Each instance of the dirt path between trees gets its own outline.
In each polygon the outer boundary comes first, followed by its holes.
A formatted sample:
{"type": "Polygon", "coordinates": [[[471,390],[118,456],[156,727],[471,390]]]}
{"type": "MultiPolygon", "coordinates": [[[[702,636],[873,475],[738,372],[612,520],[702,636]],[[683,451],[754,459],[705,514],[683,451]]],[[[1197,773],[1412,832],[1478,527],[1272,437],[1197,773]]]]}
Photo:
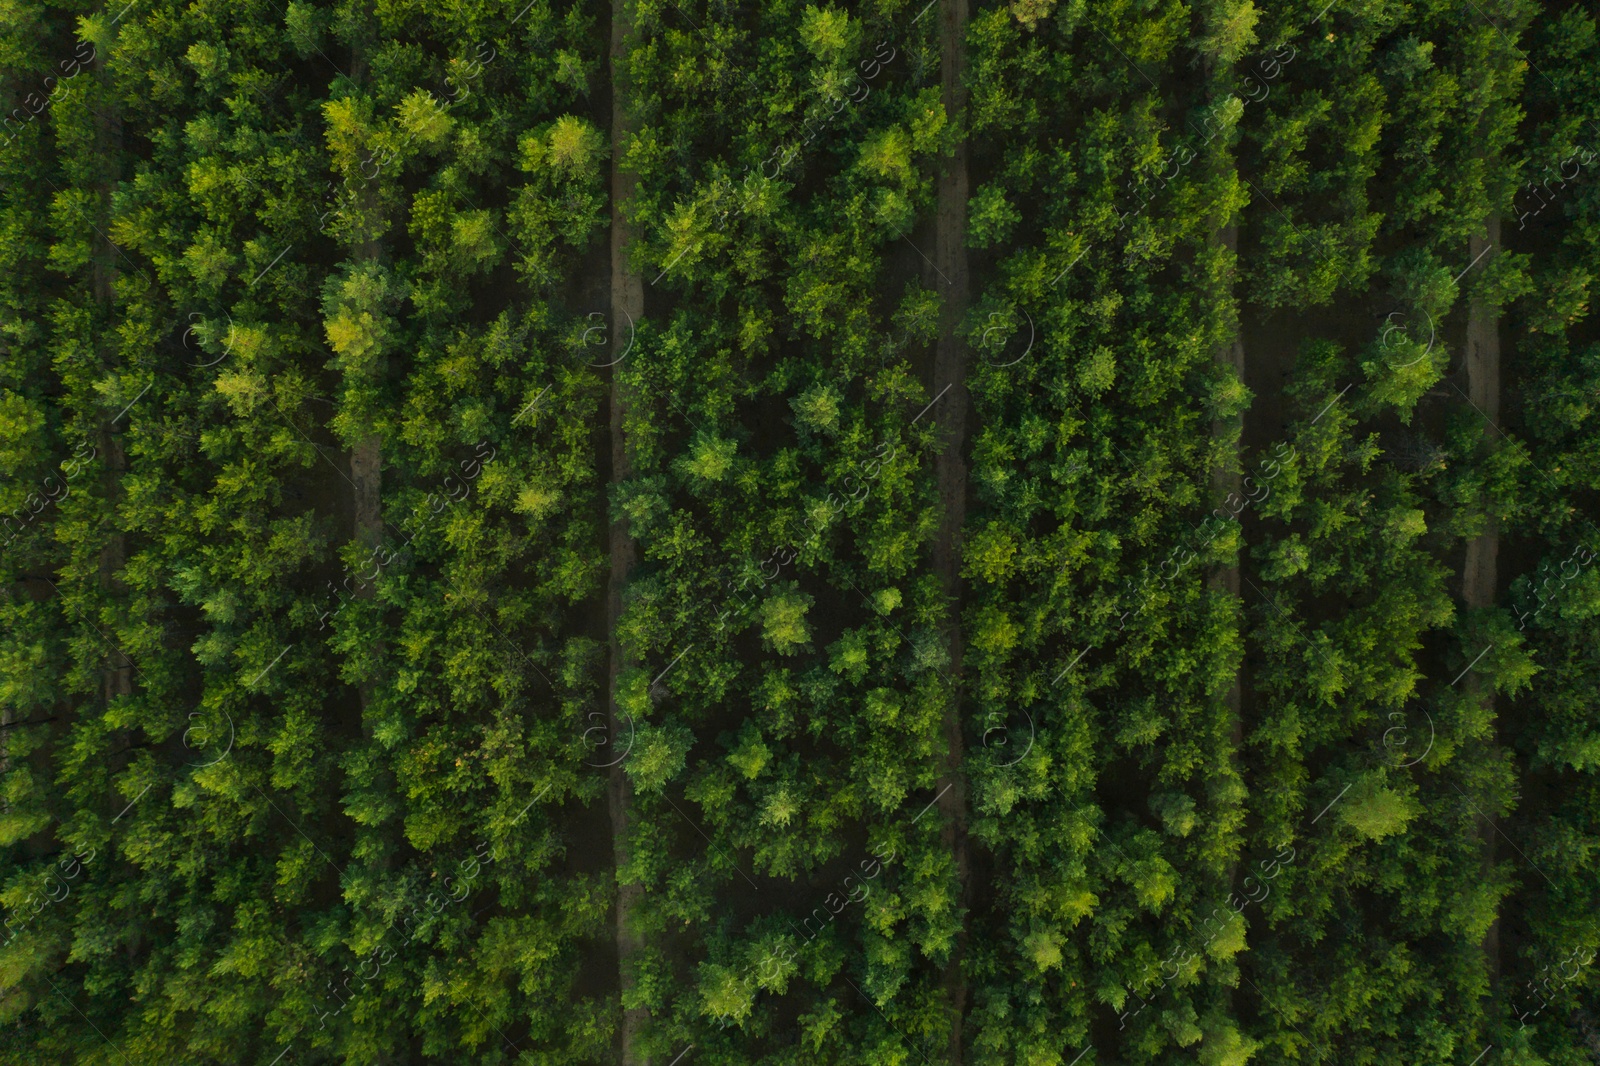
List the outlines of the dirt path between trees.
{"type": "MultiPolygon", "coordinates": [[[[963,750],[961,664],[963,647],[960,617],[962,586],[960,577],[961,531],[965,521],[967,478],[965,457],[968,398],[965,382],[968,347],[959,330],[969,302],[969,279],[965,240],[968,187],[968,157],[964,126],[967,94],[964,82],[968,0],[942,0],[939,10],[943,107],[959,134],[956,149],[939,176],[934,259],[943,296],[941,328],[935,353],[932,395],[936,398],[949,391],[940,403],[939,420],[944,445],[936,463],[942,518],[934,551],[935,568],[952,611],[950,639],[952,691],[945,708],[946,764],[938,785],[945,844],[953,852],[958,883],[958,912],[966,911],[969,881],[965,782],[962,772],[963,750]]],[[[962,1033],[967,991],[963,969],[966,933],[964,920],[943,977],[952,1015],[949,1060],[953,1066],[962,1063],[962,1033]]]]}
{"type": "MultiPolygon", "coordinates": [[[[644,312],[644,290],[642,277],[630,269],[628,256],[634,235],[622,209],[633,199],[638,177],[622,169],[620,156],[634,130],[626,111],[625,81],[618,73],[630,47],[633,29],[627,0],[612,0],[609,72],[612,83],[611,141],[612,145],[610,246],[611,250],[610,321],[611,360],[615,361],[631,339],[631,331],[622,327],[624,322],[638,322],[644,312]]],[[[612,524],[609,531],[609,576],[606,605],[606,628],[609,644],[608,702],[611,737],[618,742],[632,731],[621,719],[617,698],[624,653],[617,636],[624,588],[635,558],[635,546],[625,519],[612,524]]],[[[617,884],[615,932],[621,994],[626,997],[633,987],[631,975],[634,961],[644,946],[632,923],[642,895],[642,886],[617,884]]],[[[609,768],[608,799],[615,869],[619,872],[628,866],[628,834],[632,791],[621,760],[609,768]]],[[[619,367],[612,370],[609,410],[612,484],[629,477],[631,466],[623,423],[629,400],[619,367]]],[[[649,1058],[638,1045],[649,1012],[642,1007],[624,1011],[619,1036],[621,1066],[649,1066],[649,1058]]]]}
{"type": "MultiPolygon", "coordinates": [[[[1500,352],[1498,311],[1474,300],[1469,307],[1465,354],[1470,402],[1486,419],[1497,424],[1499,416],[1499,374],[1500,352]]],[[[1492,520],[1485,532],[1468,543],[1463,573],[1462,597],[1469,608],[1486,608],[1493,604],[1497,582],[1498,529],[1492,520]]],[[[1499,218],[1492,217],[1486,223],[1487,237],[1472,236],[1468,255],[1475,260],[1488,248],[1499,243],[1499,218]]],[[[1493,429],[1485,429],[1486,433],[1493,435],[1493,429]]]]}
{"type": "MultiPolygon", "coordinates": [[[[1470,403],[1492,424],[1484,432],[1493,440],[1499,417],[1500,379],[1499,309],[1475,300],[1469,304],[1465,355],[1470,403]]],[[[1462,579],[1462,598],[1468,610],[1490,608],[1495,601],[1497,582],[1498,527],[1493,516],[1484,532],[1467,544],[1462,579]]],[[[1473,261],[1500,242],[1500,219],[1494,215],[1486,220],[1486,235],[1471,237],[1469,255],[1473,261]]],[[[1492,983],[1499,975],[1499,913],[1487,931],[1482,947],[1492,983]]],[[[1492,823],[1484,829],[1484,878],[1491,875],[1495,858],[1495,832],[1492,823]]],[[[1479,677],[1470,676],[1467,683],[1469,695],[1487,702],[1492,712],[1493,692],[1479,692],[1479,677]]]]}
{"type": "MultiPolygon", "coordinates": [[[[1230,466],[1220,466],[1213,469],[1212,494],[1216,506],[1223,506],[1228,496],[1243,492],[1239,458],[1242,447],[1244,413],[1230,419],[1214,421],[1212,428],[1213,437],[1222,438],[1234,433],[1233,462],[1230,466]]],[[[1230,367],[1240,382],[1246,381],[1246,357],[1240,326],[1230,343],[1220,346],[1213,354],[1213,360],[1221,366],[1230,367]]],[[[1208,583],[1213,590],[1227,592],[1237,599],[1241,598],[1241,566],[1237,563],[1232,566],[1221,568],[1210,576],[1208,583]]],[[[1236,750],[1242,743],[1242,695],[1240,674],[1236,672],[1227,700],[1232,718],[1232,741],[1236,750]]],[[[1219,230],[1216,241],[1231,252],[1237,253],[1238,229],[1236,220],[1219,230]]]]}

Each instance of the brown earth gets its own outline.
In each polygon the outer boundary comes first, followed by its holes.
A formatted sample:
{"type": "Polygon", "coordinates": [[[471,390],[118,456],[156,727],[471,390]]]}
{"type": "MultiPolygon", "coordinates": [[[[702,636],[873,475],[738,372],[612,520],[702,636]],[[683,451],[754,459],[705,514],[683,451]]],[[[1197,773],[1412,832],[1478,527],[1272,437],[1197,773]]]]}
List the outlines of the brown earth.
{"type": "MultiPolygon", "coordinates": [[[[1470,403],[1491,423],[1484,431],[1492,441],[1497,435],[1500,393],[1499,310],[1474,299],[1469,306],[1465,358],[1470,403]]],[[[1462,597],[1467,609],[1487,609],[1494,603],[1497,585],[1498,527],[1492,516],[1485,531],[1468,543],[1463,567],[1462,597]]],[[[1482,946],[1491,982],[1497,979],[1500,967],[1499,950],[1500,919],[1498,914],[1486,933],[1482,946]]],[[[1500,242],[1500,219],[1491,215],[1486,221],[1485,236],[1472,235],[1468,254],[1472,260],[1500,242]]],[[[1485,879],[1491,875],[1495,857],[1495,828],[1492,821],[1485,831],[1483,867],[1485,879]]],[[[1479,692],[1479,677],[1469,676],[1467,683],[1468,693],[1488,703],[1492,711],[1494,694],[1479,692]]]]}
{"type": "MultiPolygon", "coordinates": [[[[623,105],[627,95],[619,69],[632,41],[633,25],[626,0],[612,0],[611,16],[610,67],[613,83],[611,126],[612,155],[610,244],[611,248],[610,322],[611,360],[617,359],[632,334],[622,323],[639,321],[645,311],[643,278],[630,269],[628,254],[634,236],[622,208],[632,200],[638,177],[623,170],[620,159],[634,129],[623,105]]],[[[608,701],[611,737],[618,738],[631,733],[619,713],[617,691],[624,660],[617,634],[622,605],[622,594],[635,558],[635,546],[624,519],[611,525],[609,533],[609,576],[606,606],[606,628],[609,644],[608,701]]],[[[643,890],[639,884],[617,884],[615,931],[621,993],[625,996],[633,989],[632,967],[644,943],[632,924],[643,890]]],[[[615,867],[620,872],[628,865],[628,834],[632,792],[621,761],[609,769],[608,800],[615,867]]],[[[613,483],[626,479],[632,470],[623,426],[629,398],[620,372],[613,368],[609,409],[613,483]]],[[[649,1016],[645,1008],[624,1011],[619,1036],[621,1066],[649,1066],[649,1056],[639,1047],[641,1031],[649,1016]]]]}
{"type": "MultiPolygon", "coordinates": [[[[950,639],[952,690],[945,709],[946,764],[939,780],[939,807],[944,826],[944,840],[954,856],[958,885],[958,912],[965,914],[969,891],[965,781],[961,769],[964,751],[961,704],[962,633],[960,624],[961,586],[960,573],[961,535],[966,509],[967,470],[964,456],[968,397],[965,386],[967,345],[959,330],[970,299],[967,255],[964,244],[968,193],[967,141],[963,135],[938,180],[934,261],[943,287],[941,330],[935,352],[932,395],[939,398],[947,388],[939,418],[943,447],[935,463],[942,515],[933,561],[952,612],[950,639]]],[[[944,0],[939,9],[943,107],[953,126],[960,130],[966,113],[965,42],[969,0],[944,0]]],[[[949,1056],[952,1066],[962,1063],[962,1033],[967,991],[963,966],[966,933],[964,920],[943,977],[952,1015],[949,1056]]]]}

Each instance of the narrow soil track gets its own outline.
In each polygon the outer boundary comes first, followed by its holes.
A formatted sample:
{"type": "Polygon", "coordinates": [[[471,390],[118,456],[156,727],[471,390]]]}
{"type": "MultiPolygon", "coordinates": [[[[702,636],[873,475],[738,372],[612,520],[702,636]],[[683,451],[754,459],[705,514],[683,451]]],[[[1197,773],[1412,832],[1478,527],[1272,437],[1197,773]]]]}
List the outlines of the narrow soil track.
{"type": "MultiPolygon", "coordinates": [[[[1466,363],[1469,395],[1472,405],[1491,423],[1499,423],[1499,372],[1500,354],[1498,309],[1490,308],[1475,300],[1469,306],[1466,340],[1466,363]]],[[[1493,604],[1497,581],[1498,529],[1493,521],[1484,533],[1468,543],[1463,575],[1462,598],[1469,608],[1486,608],[1493,604]]],[[[1492,216],[1486,223],[1487,237],[1472,236],[1468,254],[1474,259],[1499,242],[1500,219],[1492,216]]],[[[1494,437],[1494,429],[1486,427],[1485,432],[1494,437]]]]}
{"type": "MultiPolygon", "coordinates": [[[[100,434],[105,461],[103,476],[106,498],[113,513],[105,523],[110,535],[101,551],[99,579],[101,586],[113,595],[125,594],[126,586],[120,575],[126,563],[125,539],[115,519],[115,509],[121,497],[121,482],[127,465],[121,438],[116,436],[110,418],[102,422],[100,434]]],[[[98,207],[107,221],[111,214],[113,194],[117,181],[114,162],[122,157],[122,121],[119,111],[109,107],[96,112],[95,132],[97,153],[102,167],[98,207]]],[[[105,323],[107,344],[111,344],[117,249],[101,230],[97,230],[97,248],[92,261],[92,288],[99,321],[105,323]]],[[[132,695],[132,662],[118,649],[107,655],[104,671],[104,696],[107,702],[116,697],[132,695]]],[[[94,67],[103,76],[105,57],[97,51],[94,67]]],[[[101,351],[101,359],[109,359],[110,351],[101,351]]]]}
{"type": "MultiPolygon", "coordinates": [[[[1228,508],[1229,496],[1243,493],[1240,457],[1243,447],[1243,431],[1246,411],[1230,418],[1214,420],[1211,429],[1214,438],[1234,438],[1230,461],[1213,468],[1211,492],[1214,508],[1228,508]]],[[[1226,698],[1231,724],[1230,738],[1233,760],[1237,766],[1243,760],[1243,688],[1245,681],[1242,661],[1233,676],[1226,698]]],[[[1213,350],[1213,361],[1220,367],[1230,368],[1240,382],[1246,381],[1246,368],[1241,321],[1236,327],[1232,338],[1213,350]]],[[[1241,564],[1236,562],[1231,566],[1217,568],[1207,576],[1208,591],[1230,595],[1239,605],[1238,616],[1244,626],[1244,616],[1241,592],[1241,564]]],[[[1237,215],[1215,233],[1214,241],[1236,256],[1238,245],[1237,215]]],[[[1226,883],[1231,889],[1239,873],[1240,862],[1237,855],[1227,871],[1226,883]]],[[[1234,164],[1230,154],[1227,158],[1230,166],[1234,164]]],[[[1241,544],[1240,557],[1247,549],[1241,544]]],[[[1235,287],[1230,286],[1230,294],[1236,294],[1235,287]]]]}
{"type": "MultiPolygon", "coordinates": [[[[1492,424],[1484,429],[1492,441],[1497,435],[1500,393],[1499,309],[1475,300],[1469,304],[1465,355],[1470,403],[1492,424]]],[[[1498,527],[1493,516],[1484,532],[1467,544],[1462,579],[1462,598],[1468,610],[1487,609],[1494,604],[1497,586],[1498,527]]],[[[1472,236],[1468,252],[1473,261],[1500,242],[1500,218],[1491,215],[1485,222],[1486,236],[1472,236]]],[[[1499,918],[1498,913],[1486,934],[1482,945],[1491,983],[1499,976],[1499,918]]],[[[1490,876],[1495,858],[1495,830],[1492,822],[1484,830],[1484,877],[1490,876]]],[[[1481,693],[1477,676],[1470,676],[1467,681],[1469,695],[1488,703],[1492,711],[1493,692],[1481,693]]]]}
{"type": "MultiPolygon", "coordinates": [[[[965,913],[969,880],[965,783],[961,768],[964,750],[961,705],[962,634],[961,629],[960,533],[965,519],[967,472],[965,457],[968,396],[965,388],[967,345],[959,330],[969,302],[969,280],[965,238],[968,186],[968,159],[964,126],[966,106],[965,69],[965,35],[968,18],[968,0],[941,0],[940,13],[942,104],[960,139],[939,178],[934,258],[943,294],[941,329],[934,358],[933,397],[941,397],[939,422],[945,442],[935,465],[943,514],[934,553],[935,567],[952,611],[950,639],[952,690],[945,709],[946,763],[939,785],[939,808],[943,819],[945,842],[954,855],[958,884],[958,908],[965,913]]],[[[949,1061],[953,1066],[962,1062],[962,1022],[967,1000],[964,971],[965,927],[964,919],[945,972],[945,987],[952,1014],[949,1061]]]]}
{"type": "MultiPolygon", "coordinates": [[[[1223,506],[1229,495],[1242,493],[1242,478],[1239,465],[1244,415],[1240,414],[1228,420],[1217,420],[1212,427],[1213,436],[1220,438],[1236,433],[1232,464],[1213,469],[1212,494],[1216,506],[1223,506]]],[[[1230,367],[1239,381],[1246,381],[1245,350],[1242,341],[1242,330],[1237,330],[1232,341],[1219,347],[1213,354],[1214,361],[1222,366],[1230,367]]],[[[1221,568],[1210,576],[1208,584],[1213,590],[1227,592],[1237,599],[1241,598],[1241,567],[1237,564],[1221,568]]],[[[1236,750],[1242,742],[1241,697],[1241,679],[1237,673],[1228,695],[1228,703],[1233,722],[1232,742],[1236,750]]],[[[1217,232],[1217,241],[1231,252],[1237,253],[1238,234],[1237,224],[1235,220],[1217,232]]]]}
{"type": "MultiPolygon", "coordinates": [[[[384,530],[381,503],[382,437],[370,432],[352,445],[349,461],[353,514],[353,539],[359,545],[370,550],[382,545],[384,530]]],[[[368,57],[365,42],[358,39],[352,50],[351,78],[359,85],[367,85],[368,57]]],[[[377,185],[373,181],[363,184],[357,195],[363,217],[376,218],[379,210],[377,185]]],[[[354,247],[353,258],[357,264],[378,263],[383,250],[376,239],[370,237],[354,247]]],[[[358,684],[358,698],[365,730],[365,713],[373,698],[376,683],[369,678],[358,684]]],[[[354,594],[356,599],[371,600],[376,594],[376,584],[364,581],[354,594]]],[[[380,382],[387,376],[388,357],[379,354],[375,373],[380,382]]],[[[376,40],[380,34],[369,22],[366,32],[367,39],[376,40]]],[[[381,641],[377,649],[377,658],[381,663],[384,653],[381,641]]]]}
{"type": "MultiPolygon", "coordinates": [[[[625,108],[625,78],[621,73],[634,30],[627,0],[613,0],[609,71],[612,79],[611,270],[611,360],[616,360],[629,342],[632,333],[623,324],[641,320],[644,309],[643,279],[630,269],[628,256],[633,234],[623,210],[633,197],[638,177],[621,169],[621,155],[633,130],[625,108]]],[[[635,557],[635,547],[625,519],[611,525],[609,532],[609,578],[606,606],[606,629],[609,641],[608,701],[611,736],[618,741],[632,731],[618,713],[617,690],[623,665],[622,650],[617,636],[624,588],[635,557]]],[[[643,947],[641,936],[633,929],[633,916],[642,893],[642,886],[618,884],[615,927],[620,989],[625,997],[633,987],[631,972],[634,960],[643,947]]],[[[609,769],[608,798],[615,869],[626,869],[631,791],[621,760],[609,769]]],[[[612,483],[628,478],[631,468],[623,422],[629,399],[620,373],[613,368],[609,406],[612,483]]],[[[621,1066],[649,1066],[649,1057],[641,1049],[638,1042],[649,1013],[643,1008],[624,1011],[619,1037],[621,1066]]]]}

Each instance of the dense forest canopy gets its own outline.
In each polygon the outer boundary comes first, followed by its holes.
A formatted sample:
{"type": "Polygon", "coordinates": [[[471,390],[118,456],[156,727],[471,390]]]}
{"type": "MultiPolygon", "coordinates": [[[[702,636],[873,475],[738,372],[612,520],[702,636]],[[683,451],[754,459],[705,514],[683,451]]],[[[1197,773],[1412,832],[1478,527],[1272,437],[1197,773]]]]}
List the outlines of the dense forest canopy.
{"type": "Polygon", "coordinates": [[[1600,1066],[1600,335],[1588,304],[1600,274],[1600,28],[1594,6],[1565,0],[289,0],[7,0],[0,33],[0,1065],[485,1063],[527,1066],[1276,1066],[1600,1066]]]}

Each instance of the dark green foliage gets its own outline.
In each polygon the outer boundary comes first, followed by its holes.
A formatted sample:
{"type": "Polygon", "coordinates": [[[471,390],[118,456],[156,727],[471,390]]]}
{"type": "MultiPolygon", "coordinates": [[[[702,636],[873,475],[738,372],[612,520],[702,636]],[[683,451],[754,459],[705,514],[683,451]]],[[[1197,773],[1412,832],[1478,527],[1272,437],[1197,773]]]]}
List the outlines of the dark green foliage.
{"type": "Polygon", "coordinates": [[[1600,1062],[1600,718],[1599,342],[1589,304],[1600,258],[1600,29],[1583,4],[1526,0],[995,0],[964,16],[966,113],[946,114],[950,0],[636,2],[615,52],[611,4],[143,1],[100,7],[17,0],[0,21],[0,981],[0,1063],[618,1063],[628,1010],[646,1014],[631,1049],[657,1066],[966,1063],[976,1066],[1286,1062],[1562,1066],[1600,1062]],[[957,588],[940,584],[941,456],[968,470],[957,588]],[[1487,315],[1500,329],[1500,409],[1491,418],[1462,359],[1487,315]],[[647,287],[642,318],[611,321],[612,241],[647,287]],[[965,435],[930,380],[952,339],[965,357],[965,435]],[[928,254],[956,233],[971,265],[969,308],[928,254]],[[1468,605],[1462,576],[1488,543],[1499,551],[1493,603],[1468,605]],[[606,627],[613,529],[634,548],[614,632],[606,627]],[[965,219],[938,210],[964,143],[965,219]],[[626,895],[640,951],[622,973],[617,922],[626,895]],[[968,802],[952,819],[939,790],[957,771],[968,802]],[[621,866],[609,833],[626,791],[621,866]]]}

